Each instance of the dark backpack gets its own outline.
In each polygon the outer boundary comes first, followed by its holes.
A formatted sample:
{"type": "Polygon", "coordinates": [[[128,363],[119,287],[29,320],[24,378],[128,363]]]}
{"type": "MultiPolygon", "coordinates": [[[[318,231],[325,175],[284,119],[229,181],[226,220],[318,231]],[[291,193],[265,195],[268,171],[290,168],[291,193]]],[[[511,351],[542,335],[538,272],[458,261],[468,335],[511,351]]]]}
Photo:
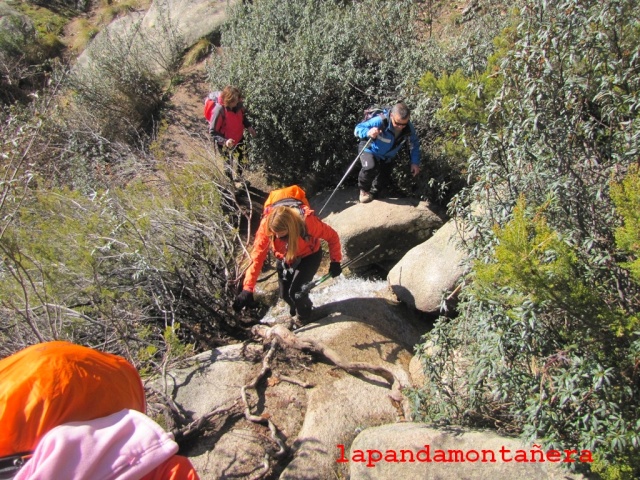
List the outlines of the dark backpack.
{"type": "MultiPolygon", "coordinates": [[[[389,125],[390,119],[390,114],[391,108],[389,107],[370,106],[370,107],[364,110],[363,118],[361,122],[367,121],[376,116],[381,117],[383,124],[382,129],[383,131],[387,129],[389,125]]],[[[398,147],[405,143],[408,138],[411,130],[407,127],[402,130],[402,132],[396,139],[394,143],[394,148],[398,147]]]]}
{"type": "Polygon", "coordinates": [[[390,107],[371,106],[363,111],[363,117],[361,122],[367,121],[376,116],[381,116],[383,123],[383,129],[386,129],[388,127],[390,107]]]}

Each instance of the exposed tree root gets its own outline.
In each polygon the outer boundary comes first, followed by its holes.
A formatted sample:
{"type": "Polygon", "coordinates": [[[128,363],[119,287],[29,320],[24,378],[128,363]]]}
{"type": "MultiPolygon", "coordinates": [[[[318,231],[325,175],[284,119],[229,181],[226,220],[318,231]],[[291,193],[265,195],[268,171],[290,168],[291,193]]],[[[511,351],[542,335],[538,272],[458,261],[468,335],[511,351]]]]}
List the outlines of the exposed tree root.
{"type": "MultiPolygon", "coordinates": [[[[239,418],[243,416],[248,421],[269,427],[271,438],[276,446],[276,452],[264,454],[262,467],[252,480],[263,479],[273,472],[280,462],[287,458],[289,451],[282,434],[272,420],[270,413],[252,414],[248,390],[252,389],[257,391],[259,382],[271,372],[271,363],[279,347],[320,355],[337,367],[348,373],[367,372],[381,377],[390,384],[391,391],[389,396],[401,420],[410,418],[408,404],[401,391],[403,387],[402,382],[391,369],[364,362],[352,362],[344,361],[337,352],[316,341],[300,339],[284,325],[276,325],[269,327],[262,325],[254,325],[251,333],[269,343],[269,349],[262,359],[262,366],[258,374],[248,383],[241,387],[240,397],[224,406],[220,406],[188,424],[172,430],[175,439],[179,443],[207,430],[222,428],[223,423],[230,417],[235,416],[239,418]]],[[[274,372],[270,386],[282,381],[306,388],[314,387],[312,384],[274,372]]],[[[165,395],[154,391],[167,402],[164,408],[180,419],[184,419],[179,407],[165,395]]]]}
{"type": "Polygon", "coordinates": [[[237,400],[225,406],[219,407],[207,413],[185,426],[176,430],[172,430],[172,433],[177,443],[180,443],[204,431],[209,429],[216,424],[222,424],[226,418],[235,415],[239,415],[241,411],[239,400],[237,400]],[[218,421],[222,419],[222,422],[218,421]]]}
{"type": "Polygon", "coordinates": [[[299,338],[282,324],[269,327],[262,325],[255,325],[252,329],[252,333],[268,341],[273,345],[275,342],[285,348],[291,348],[302,351],[309,351],[322,356],[338,367],[349,373],[362,372],[367,372],[383,377],[391,386],[391,391],[389,395],[393,405],[397,409],[402,421],[410,418],[409,407],[402,394],[403,385],[394,372],[387,368],[363,362],[349,362],[345,361],[334,351],[318,342],[311,340],[303,340],[299,338]]]}
{"type": "MultiPolygon", "coordinates": [[[[258,415],[251,413],[247,392],[248,388],[256,390],[259,382],[263,378],[268,374],[271,369],[270,363],[278,348],[278,343],[276,339],[272,339],[268,353],[263,358],[261,370],[253,380],[241,388],[241,398],[244,405],[244,415],[247,420],[256,423],[267,425],[271,433],[271,437],[279,449],[273,455],[273,459],[279,459],[284,457],[288,452],[288,448],[279,430],[271,419],[269,414],[265,413],[258,415]]],[[[263,468],[252,480],[258,480],[263,478],[272,470],[271,460],[271,456],[267,454],[264,459],[263,468]]]]}
{"type": "Polygon", "coordinates": [[[279,381],[282,381],[297,385],[303,388],[311,388],[315,386],[314,384],[302,381],[288,376],[277,373],[274,372],[273,374],[275,378],[279,381]]]}

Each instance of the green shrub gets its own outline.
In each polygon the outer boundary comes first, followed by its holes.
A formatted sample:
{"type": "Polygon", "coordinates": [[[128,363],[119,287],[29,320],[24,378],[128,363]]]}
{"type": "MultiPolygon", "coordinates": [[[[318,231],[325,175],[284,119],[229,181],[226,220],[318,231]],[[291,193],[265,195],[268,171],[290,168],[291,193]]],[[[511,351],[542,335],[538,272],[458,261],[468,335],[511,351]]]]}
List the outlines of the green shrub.
{"type": "MultiPolygon", "coordinates": [[[[53,339],[67,339],[86,345],[102,345],[137,362],[156,360],[169,353],[186,353],[175,344],[175,335],[205,349],[236,328],[229,306],[239,274],[236,259],[242,246],[234,219],[239,213],[227,199],[232,197],[214,179],[224,177],[209,161],[187,165],[181,171],[164,171],[166,181],[153,184],[133,181],[124,188],[117,188],[88,195],[67,189],[25,191],[17,183],[14,191],[26,193],[20,200],[2,205],[4,221],[0,245],[4,260],[0,273],[0,308],[6,323],[0,335],[1,356],[8,355],[26,344],[53,339]]],[[[30,179],[34,187],[41,183],[36,179],[30,179]]],[[[141,366],[153,369],[153,363],[141,366]]]]}
{"type": "Polygon", "coordinates": [[[449,207],[476,234],[467,241],[471,268],[455,319],[440,319],[421,347],[428,381],[414,397],[424,418],[495,427],[553,447],[589,449],[598,454],[600,471],[632,471],[638,476],[636,453],[640,442],[638,413],[639,379],[636,366],[640,353],[638,314],[640,307],[639,284],[628,272],[636,255],[625,234],[635,226],[634,188],[623,187],[625,200],[620,199],[614,186],[637,159],[639,136],[634,105],[640,103],[640,79],[636,54],[638,42],[638,14],[634,2],[614,0],[575,2],[569,0],[552,3],[523,1],[520,24],[514,30],[514,42],[499,64],[502,87],[478,118],[487,115],[469,160],[469,177],[474,183],[454,198],[449,207]]]}
{"type": "Polygon", "coordinates": [[[140,19],[117,26],[123,31],[106,29],[95,37],[85,55],[74,69],[68,83],[73,88],[78,105],[85,108],[85,114],[98,122],[100,134],[112,141],[123,141],[134,144],[151,131],[164,98],[164,91],[179,65],[179,54],[184,48],[183,39],[169,19],[168,12],[163,11],[153,30],[140,29],[140,19]]]}
{"type": "MultiPolygon", "coordinates": [[[[244,93],[258,136],[251,144],[251,161],[263,164],[270,181],[280,184],[298,182],[315,176],[321,185],[335,185],[357,153],[357,145],[352,129],[361,118],[363,109],[373,103],[385,104],[405,96],[412,107],[412,90],[422,68],[414,24],[414,2],[402,0],[397,2],[346,2],[307,0],[284,2],[266,0],[249,4],[239,3],[229,12],[229,20],[222,30],[222,55],[213,57],[208,69],[211,85],[218,89],[227,84],[237,85],[244,93]]],[[[422,113],[416,108],[414,118],[419,125],[422,113]]]]}
{"type": "Polygon", "coordinates": [[[622,216],[624,224],[616,229],[615,234],[617,245],[629,256],[629,260],[623,264],[628,268],[636,281],[640,282],[640,175],[637,165],[631,169],[626,177],[622,181],[615,183],[611,186],[611,195],[616,207],[618,213],[622,216]]]}

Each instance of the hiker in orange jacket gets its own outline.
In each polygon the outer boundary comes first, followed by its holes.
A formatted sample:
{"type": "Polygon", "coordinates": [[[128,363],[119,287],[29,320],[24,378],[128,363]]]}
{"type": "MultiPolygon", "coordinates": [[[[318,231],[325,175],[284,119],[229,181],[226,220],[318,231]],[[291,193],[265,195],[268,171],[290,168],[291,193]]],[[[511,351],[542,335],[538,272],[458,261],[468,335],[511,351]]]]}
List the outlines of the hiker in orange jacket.
{"type": "Polygon", "coordinates": [[[333,278],[343,273],[340,263],[342,259],[341,246],[337,232],[331,227],[320,220],[308,206],[302,205],[298,207],[282,206],[274,207],[262,220],[256,234],[251,256],[252,262],[246,273],[242,291],[235,300],[233,307],[238,310],[253,303],[253,292],[260,272],[270,247],[276,255],[280,297],[290,306],[290,316],[298,315],[298,320],[304,322],[309,319],[313,306],[308,294],[296,299],[296,293],[300,292],[304,284],[312,281],[320,266],[322,255],[320,240],[324,239],[328,243],[330,260],[329,272],[333,278]]]}
{"type": "Polygon", "coordinates": [[[138,371],[122,357],[63,341],[54,341],[34,345],[0,360],[0,473],[17,479],[63,478],[67,480],[90,478],[134,478],[146,480],[198,480],[198,476],[189,460],[176,454],[178,447],[172,437],[145,415],[146,405],[144,389],[138,371]]]}

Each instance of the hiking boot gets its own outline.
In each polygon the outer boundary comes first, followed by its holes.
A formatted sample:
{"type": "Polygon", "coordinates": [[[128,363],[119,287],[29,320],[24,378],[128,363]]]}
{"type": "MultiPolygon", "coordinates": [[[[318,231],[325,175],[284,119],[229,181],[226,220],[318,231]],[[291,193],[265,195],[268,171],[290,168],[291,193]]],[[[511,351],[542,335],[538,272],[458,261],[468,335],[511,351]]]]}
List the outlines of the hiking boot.
{"type": "Polygon", "coordinates": [[[311,322],[313,319],[313,314],[314,308],[312,307],[311,309],[303,314],[298,313],[294,320],[295,328],[294,326],[295,329],[300,328],[311,322]]]}
{"type": "Polygon", "coordinates": [[[304,325],[304,324],[300,322],[297,318],[293,317],[295,318],[290,319],[290,323],[288,327],[289,330],[293,332],[300,329],[305,326],[304,325]]]}
{"type": "Polygon", "coordinates": [[[373,199],[373,195],[369,192],[363,191],[365,190],[360,190],[359,201],[361,203],[368,203],[372,201],[373,199]]]}
{"type": "Polygon", "coordinates": [[[312,315],[314,311],[314,307],[312,301],[307,295],[304,299],[299,299],[296,307],[297,313],[296,318],[300,323],[305,324],[312,320],[312,315]]]}

